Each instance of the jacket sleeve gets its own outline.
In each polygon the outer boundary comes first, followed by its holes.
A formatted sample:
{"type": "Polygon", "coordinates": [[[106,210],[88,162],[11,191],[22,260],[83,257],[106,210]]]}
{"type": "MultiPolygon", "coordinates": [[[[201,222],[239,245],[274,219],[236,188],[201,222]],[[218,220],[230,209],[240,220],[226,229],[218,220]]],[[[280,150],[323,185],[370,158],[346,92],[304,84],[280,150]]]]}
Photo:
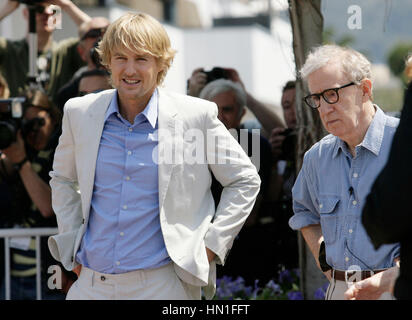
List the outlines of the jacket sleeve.
{"type": "Polygon", "coordinates": [[[207,159],[209,166],[215,177],[219,181],[223,187],[222,194],[213,219],[205,236],[205,246],[217,254],[217,262],[223,265],[236,236],[239,232],[245,222],[253,207],[260,188],[261,181],[256,169],[242,148],[226,128],[217,118],[217,108],[215,104],[214,107],[210,108],[205,121],[205,130],[207,138],[206,149],[207,159]]]}
{"type": "Polygon", "coordinates": [[[411,163],[412,155],[412,83],[406,93],[404,106],[402,112],[400,123],[394,136],[389,157],[387,162],[384,168],[376,179],[366,200],[362,215],[362,222],[375,248],[379,248],[382,244],[399,242],[403,238],[412,231],[412,212],[411,207],[412,183],[412,167],[411,163]]]}
{"type": "Polygon", "coordinates": [[[75,240],[80,227],[82,223],[82,211],[80,194],[78,186],[77,175],[75,161],[75,149],[74,140],[70,123],[70,112],[69,103],[66,104],[62,124],[62,133],[54,156],[53,169],[50,173],[51,178],[50,183],[52,191],[52,205],[57,219],[59,234],[55,236],[50,237],[48,242],[50,250],[54,258],[62,263],[65,268],[69,270],[73,269],[73,253],[75,240]]]}

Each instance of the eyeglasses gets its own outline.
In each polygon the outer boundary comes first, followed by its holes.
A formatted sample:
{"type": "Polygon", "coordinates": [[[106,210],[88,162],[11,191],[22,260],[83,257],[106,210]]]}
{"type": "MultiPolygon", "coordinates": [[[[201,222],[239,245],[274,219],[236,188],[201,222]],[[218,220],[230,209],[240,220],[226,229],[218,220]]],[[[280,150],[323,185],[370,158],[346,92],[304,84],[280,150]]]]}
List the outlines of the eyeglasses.
{"type": "Polygon", "coordinates": [[[88,38],[97,38],[103,36],[107,28],[95,28],[90,30],[85,34],[82,36],[81,40],[84,40],[88,38]]]}
{"type": "Polygon", "coordinates": [[[323,97],[323,98],[326,102],[330,104],[334,104],[338,102],[339,100],[339,90],[353,85],[356,85],[356,83],[352,82],[337,88],[333,88],[327,89],[320,93],[316,94],[312,94],[307,96],[303,98],[304,102],[310,107],[314,109],[316,109],[320,107],[320,98],[323,97]]]}

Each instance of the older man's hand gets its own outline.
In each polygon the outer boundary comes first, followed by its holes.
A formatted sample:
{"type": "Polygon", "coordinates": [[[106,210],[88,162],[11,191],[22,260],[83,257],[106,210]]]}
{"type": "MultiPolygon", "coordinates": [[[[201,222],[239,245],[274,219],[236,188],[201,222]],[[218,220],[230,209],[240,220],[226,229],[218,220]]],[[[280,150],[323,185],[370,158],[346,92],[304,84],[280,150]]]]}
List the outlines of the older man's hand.
{"type": "Polygon", "coordinates": [[[361,281],[355,283],[349,287],[345,294],[345,300],[378,300],[384,292],[393,292],[394,283],[398,275],[399,271],[399,267],[394,267],[384,271],[376,274],[371,277],[361,281]]]}
{"type": "Polygon", "coordinates": [[[198,97],[199,97],[201,91],[206,85],[207,81],[207,77],[205,73],[204,72],[203,68],[198,68],[193,71],[193,72],[191,76],[188,81],[188,89],[187,94],[191,96],[198,97]]]}

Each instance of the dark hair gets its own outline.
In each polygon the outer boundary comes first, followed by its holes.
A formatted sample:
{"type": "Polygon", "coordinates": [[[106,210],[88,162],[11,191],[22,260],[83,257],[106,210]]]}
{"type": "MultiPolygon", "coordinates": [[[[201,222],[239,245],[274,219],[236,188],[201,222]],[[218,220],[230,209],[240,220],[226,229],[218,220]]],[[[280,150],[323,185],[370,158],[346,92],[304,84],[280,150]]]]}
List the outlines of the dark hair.
{"type": "Polygon", "coordinates": [[[36,107],[47,111],[50,115],[55,124],[58,125],[61,123],[62,115],[61,111],[56,107],[47,95],[43,90],[35,89],[33,90],[28,90],[25,95],[27,99],[25,104],[29,107],[36,107]]]}
{"type": "Polygon", "coordinates": [[[92,76],[103,76],[108,77],[110,76],[109,72],[105,69],[94,69],[86,71],[82,73],[81,72],[80,79],[92,76]]]}
{"type": "Polygon", "coordinates": [[[295,89],[296,87],[296,81],[294,80],[290,80],[292,81],[288,81],[285,85],[282,90],[282,93],[286,91],[287,90],[291,89],[295,89]]]}

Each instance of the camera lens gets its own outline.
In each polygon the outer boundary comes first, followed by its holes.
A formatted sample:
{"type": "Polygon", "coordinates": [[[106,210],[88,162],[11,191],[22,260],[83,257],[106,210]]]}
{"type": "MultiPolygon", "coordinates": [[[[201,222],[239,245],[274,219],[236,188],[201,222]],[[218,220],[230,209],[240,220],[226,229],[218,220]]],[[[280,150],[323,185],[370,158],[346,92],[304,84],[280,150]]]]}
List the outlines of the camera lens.
{"type": "Polygon", "coordinates": [[[3,149],[8,148],[16,139],[16,129],[11,123],[3,121],[0,121],[0,150],[3,149]]]}

